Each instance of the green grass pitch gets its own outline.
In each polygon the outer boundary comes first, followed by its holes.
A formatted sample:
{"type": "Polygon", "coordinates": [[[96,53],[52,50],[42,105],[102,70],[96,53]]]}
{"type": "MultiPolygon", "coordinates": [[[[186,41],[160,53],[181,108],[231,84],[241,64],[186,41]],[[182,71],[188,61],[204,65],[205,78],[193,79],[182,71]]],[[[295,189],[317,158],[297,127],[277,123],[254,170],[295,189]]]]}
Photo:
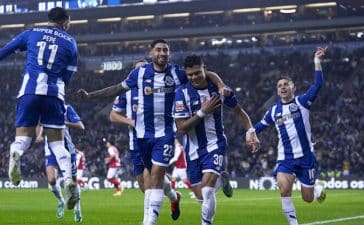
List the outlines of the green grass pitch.
{"type": "MultiPolygon", "coordinates": [[[[278,191],[262,191],[234,190],[234,196],[230,199],[226,198],[219,189],[217,196],[217,211],[213,225],[286,225],[287,223],[281,211],[280,200],[278,191]]],[[[22,190],[16,189],[10,190],[0,189],[0,225],[7,225],[58,225],[75,224],[72,211],[66,210],[64,219],[56,219],[55,212],[57,203],[51,192],[45,189],[22,190]]],[[[140,225],[143,214],[143,194],[138,190],[126,190],[121,197],[112,197],[112,189],[105,190],[90,190],[82,193],[82,201],[83,221],[79,224],[92,225],[140,225]]],[[[327,200],[322,205],[316,202],[309,204],[302,201],[299,192],[294,192],[293,197],[300,224],[360,225],[364,225],[364,195],[363,190],[327,190],[327,200]],[[355,217],[344,221],[331,221],[349,217],[355,217]],[[332,222],[324,222],[328,220],[332,222]]],[[[158,221],[157,225],[200,225],[200,204],[189,197],[187,190],[182,190],[181,215],[178,221],[174,221],[170,218],[169,201],[165,199],[158,221]]]]}

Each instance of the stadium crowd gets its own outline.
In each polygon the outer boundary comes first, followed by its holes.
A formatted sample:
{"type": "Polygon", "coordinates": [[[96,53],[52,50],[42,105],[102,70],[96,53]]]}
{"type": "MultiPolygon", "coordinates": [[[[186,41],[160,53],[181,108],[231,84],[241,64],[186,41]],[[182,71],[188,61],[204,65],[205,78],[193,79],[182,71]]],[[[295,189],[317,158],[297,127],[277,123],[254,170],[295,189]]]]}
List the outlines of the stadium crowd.
{"type": "MultiPolygon", "coordinates": [[[[363,77],[359,75],[364,72],[364,49],[329,48],[323,64],[325,84],[312,110],[311,119],[313,138],[317,155],[321,177],[364,176],[364,118],[363,114],[364,108],[363,77]]],[[[276,98],[275,80],[282,74],[291,75],[298,88],[296,94],[306,91],[313,80],[313,51],[286,50],[273,52],[260,47],[259,51],[232,54],[220,53],[212,55],[206,54],[204,58],[208,69],[217,72],[230,87],[236,92],[239,102],[252,118],[253,122],[258,122],[267,108],[276,98]]],[[[105,176],[107,169],[104,163],[106,148],[103,138],[114,138],[118,147],[121,151],[123,179],[132,176],[132,167],[129,161],[127,128],[111,124],[108,117],[113,99],[109,99],[84,103],[79,102],[76,96],[76,89],[85,88],[90,91],[102,88],[122,81],[130,70],[130,66],[118,72],[106,72],[102,75],[89,72],[85,69],[81,59],[80,68],[67,90],[66,101],[72,104],[79,113],[86,127],[86,131],[82,133],[73,133],[73,140],[77,147],[85,153],[87,161],[87,171],[86,176],[105,176]]],[[[248,177],[253,178],[270,175],[275,164],[277,140],[273,126],[269,132],[265,132],[260,136],[261,148],[259,154],[252,154],[244,143],[244,131],[235,122],[235,118],[229,110],[225,110],[224,123],[229,144],[225,167],[232,177],[248,177]]],[[[9,146],[13,139],[15,115],[15,98],[22,72],[18,67],[7,67],[2,70],[2,78],[5,82],[1,84],[2,94],[0,98],[2,109],[0,116],[0,137],[1,141],[0,162],[0,177],[7,177],[9,146]]],[[[22,159],[22,169],[24,177],[34,178],[45,177],[43,158],[43,146],[34,144],[22,159]]],[[[183,58],[174,57],[172,63],[181,64],[183,58]]],[[[16,58],[8,58],[8,63],[16,58]]]]}

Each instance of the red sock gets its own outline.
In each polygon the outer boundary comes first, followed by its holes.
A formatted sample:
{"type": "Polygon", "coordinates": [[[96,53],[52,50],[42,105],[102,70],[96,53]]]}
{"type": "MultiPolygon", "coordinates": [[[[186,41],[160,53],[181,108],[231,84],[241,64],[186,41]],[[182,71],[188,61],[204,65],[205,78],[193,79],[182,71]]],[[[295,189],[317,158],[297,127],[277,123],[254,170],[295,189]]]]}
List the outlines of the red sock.
{"type": "Polygon", "coordinates": [[[171,185],[172,189],[175,189],[175,184],[176,182],[173,178],[171,181],[171,185]]]}
{"type": "Polygon", "coordinates": [[[84,181],[81,179],[77,179],[77,183],[80,187],[84,187],[84,181]]]}
{"type": "Polygon", "coordinates": [[[192,188],[191,184],[189,180],[185,180],[184,183],[190,190],[192,188]]]}
{"type": "Polygon", "coordinates": [[[120,191],[120,186],[119,188],[120,185],[119,180],[118,182],[117,178],[112,178],[108,179],[109,182],[113,184],[116,191],[120,191]]]}

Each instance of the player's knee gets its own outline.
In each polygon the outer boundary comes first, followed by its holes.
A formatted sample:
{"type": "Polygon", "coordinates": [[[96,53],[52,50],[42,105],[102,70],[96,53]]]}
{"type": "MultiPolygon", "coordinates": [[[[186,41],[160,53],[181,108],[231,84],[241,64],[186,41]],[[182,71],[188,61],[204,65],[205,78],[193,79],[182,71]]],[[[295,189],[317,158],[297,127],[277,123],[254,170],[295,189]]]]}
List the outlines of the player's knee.
{"type": "Polygon", "coordinates": [[[32,140],[32,138],[31,137],[23,136],[16,136],[14,141],[11,145],[10,148],[11,152],[16,151],[24,152],[25,151],[30,147],[32,140]]]}
{"type": "Polygon", "coordinates": [[[49,185],[53,186],[56,185],[56,179],[54,178],[48,178],[48,181],[49,185]]]}
{"type": "Polygon", "coordinates": [[[305,202],[310,203],[314,201],[314,196],[312,195],[313,196],[309,195],[303,195],[302,198],[305,202]]]}

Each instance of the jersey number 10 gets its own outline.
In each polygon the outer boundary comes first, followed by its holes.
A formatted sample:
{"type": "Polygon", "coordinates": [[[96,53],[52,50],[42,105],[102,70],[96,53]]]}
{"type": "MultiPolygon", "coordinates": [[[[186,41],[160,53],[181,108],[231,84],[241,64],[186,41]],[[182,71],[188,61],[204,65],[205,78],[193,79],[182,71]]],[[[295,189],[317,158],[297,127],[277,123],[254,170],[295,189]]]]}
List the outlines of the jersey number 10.
{"type": "MultiPolygon", "coordinates": [[[[43,64],[44,53],[48,42],[40,41],[36,43],[39,48],[39,53],[38,51],[37,61],[40,66],[44,65],[43,64]]],[[[51,70],[53,63],[54,63],[56,54],[58,49],[58,45],[52,44],[53,45],[49,45],[48,48],[51,52],[49,57],[47,65],[47,69],[51,70]]]]}

